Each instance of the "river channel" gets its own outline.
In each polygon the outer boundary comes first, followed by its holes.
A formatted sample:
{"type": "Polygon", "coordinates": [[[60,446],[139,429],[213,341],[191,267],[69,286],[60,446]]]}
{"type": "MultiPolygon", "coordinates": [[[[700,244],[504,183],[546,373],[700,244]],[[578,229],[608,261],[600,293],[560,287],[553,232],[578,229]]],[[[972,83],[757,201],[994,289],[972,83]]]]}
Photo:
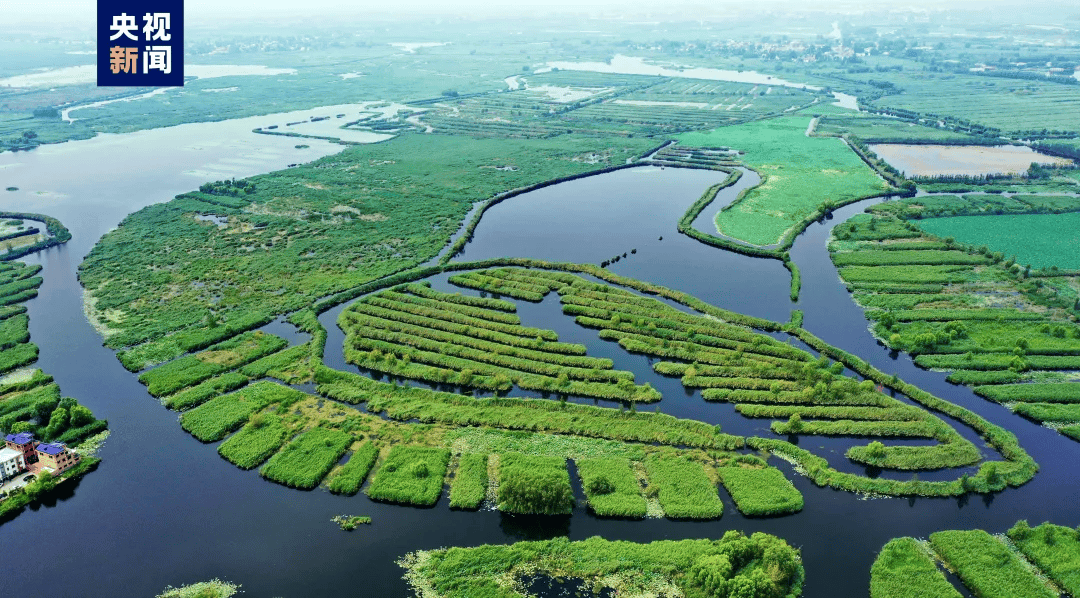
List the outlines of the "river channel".
{"type": "MultiPolygon", "coordinates": [[[[877,344],[830,262],[824,245],[832,226],[880,199],[853,204],[805,231],[791,251],[803,274],[802,299],[793,306],[788,297],[788,274],[779,261],[747,257],[707,246],[677,233],[676,221],[707,187],[723,178],[721,173],[644,166],[564,183],[508,199],[487,211],[459,261],[511,255],[595,264],[626,252],[611,271],[688,292],[720,307],[775,320],[787,320],[793,307],[804,310],[806,327],[825,340],[1015,432],[1042,469],[1030,484],[994,495],[941,499],[863,499],[850,493],[818,488],[780,461],[773,460],[806,496],[803,512],[783,518],[751,519],[740,515],[723,489],[724,516],[712,522],[598,520],[580,506],[566,518],[513,517],[491,511],[451,512],[445,496],[430,510],[396,506],[319,491],[302,492],[262,480],[256,471],[241,471],[180,429],[176,413],[166,410],[127,372],[84,318],[76,268],[98,238],[132,211],[191,189],[207,179],[188,173],[227,164],[238,178],[335,152],[338,147],[316,141],[301,151],[290,139],[250,134],[251,124],[205,123],[48,146],[26,154],[0,154],[0,187],[17,186],[24,191],[0,195],[1,209],[40,212],[59,218],[74,234],[70,242],[26,259],[44,265],[41,294],[28,302],[32,340],[42,348],[38,366],[54,376],[63,390],[109,421],[112,435],[101,451],[102,465],[55,500],[0,526],[0,546],[23,546],[33,556],[9,560],[0,586],[7,593],[54,597],[154,596],[165,587],[219,577],[242,585],[247,597],[409,596],[395,560],[411,550],[505,542],[562,535],[581,540],[594,535],[643,542],[660,539],[719,537],[728,529],[771,532],[803,550],[807,598],[867,596],[870,565],[878,549],[892,537],[978,527],[999,533],[1021,518],[1073,526],[1080,523],[1078,444],[1014,415],[877,344]],[[371,516],[374,524],[346,534],[329,520],[339,514],[371,516]]],[[[562,315],[553,296],[539,304],[519,304],[524,325],[556,328],[562,340],[587,343],[591,355],[608,356],[664,392],[661,410],[720,423],[729,432],[768,435],[768,420],[748,421],[722,405],[705,405],[698,396],[652,373],[645,358],[627,355],[562,315]]],[[[334,323],[339,307],[320,318],[328,325],[327,360],[339,367],[342,334],[334,323]]],[[[808,436],[799,445],[820,452],[840,468],[844,446],[808,436]]],[[[720,205],[734,198],[735,188],[724,191],[701,217],[703,231],[720,205]]]]}

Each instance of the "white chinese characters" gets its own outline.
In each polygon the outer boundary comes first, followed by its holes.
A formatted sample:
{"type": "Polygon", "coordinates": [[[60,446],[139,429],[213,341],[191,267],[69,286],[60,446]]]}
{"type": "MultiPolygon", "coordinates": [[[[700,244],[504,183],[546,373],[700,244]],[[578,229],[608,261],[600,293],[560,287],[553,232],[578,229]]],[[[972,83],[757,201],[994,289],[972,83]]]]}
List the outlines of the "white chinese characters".
{"type": "Polygon", "coordinates": [[[150,70],[158,70],[165,74],[171,74],[171,46],[147,46],[143,56],[143,74],[148,74],[150,70]]]}
{"type": "Polygon", "coordinates": [[[172,40],[169,32],[170,24],[170,13],[146,13],[143,17],[144,22],[146,23],[143,29],[146,41],[155,41],[153,40],[168,41],[172,40]]]}
{"type": "Polygon", "coordinates": [[[168,12],[146,12],[142,18],[144,25],[141,30],[144,41],[148,44],[155,42],[160,45],[150,45],[130,47],[118,45],[124,42],[123,37],[138,43],[140,30],[135,17],[124,12],[117,16],[112,16],[110,41],[118,43],[109,48],[109,68],[112,74],[127,74],[134,75],[140,73],[138,66],[141,58],[141,74],[146,75],[154,71],[167,75],[172,73],[172,34],[171,30],[172,14],[168,12]]]}
{"type": "Polygon", "coordinates": [[[138,37],[131,32],[138,32],[138,27],[135,21],[135,17],[122,12],[120,16],[113,16],[110,30],[115,32],[110,37],[110,41],[116,40],[122,36],[125,36],[134,41],[138,41],[138,37]]]}

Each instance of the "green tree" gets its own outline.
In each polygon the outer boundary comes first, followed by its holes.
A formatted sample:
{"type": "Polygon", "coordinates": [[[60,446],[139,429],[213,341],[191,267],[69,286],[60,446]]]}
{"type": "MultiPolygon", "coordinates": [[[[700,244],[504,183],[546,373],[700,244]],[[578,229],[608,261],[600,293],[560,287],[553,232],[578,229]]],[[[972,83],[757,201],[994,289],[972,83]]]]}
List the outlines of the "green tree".
{"type": "Polygon", "coordinates": [[[92,423],[95,419],[90,409],[81,405],[74,405],[70,411],[70,423],[72,427],[80,427],[92,423]]]}
{"type": "Polygon", "coordinates": [[[37,402],[33,407],[35,415],[40,422],[46,422],[51,414],[58,406],[58,401],[54,399],[44,399],[37,402]]]}
{"type": "Polygon", "coordinates": [[[57,437],[67,428],[70,418],[68,411],[61,406],[53,411],[45,431],[45,439],[51,440],[57,437]]]}

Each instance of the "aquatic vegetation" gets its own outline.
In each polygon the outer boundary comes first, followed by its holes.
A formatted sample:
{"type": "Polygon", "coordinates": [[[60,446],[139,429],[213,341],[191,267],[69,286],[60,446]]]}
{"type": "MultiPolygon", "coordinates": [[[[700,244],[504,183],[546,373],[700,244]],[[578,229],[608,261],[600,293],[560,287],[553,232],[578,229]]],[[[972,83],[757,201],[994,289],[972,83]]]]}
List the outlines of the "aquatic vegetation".
{"type": "MultiPolygon", "coordinates": [[[[406,288],[408,292],[419,297],[445,302],[456,303],[463,305],[512,313],[516,312],[517,308],[513,302],[486,297],[478,297],[456,293],[446,293],[430,289],[430,283],[408,284],[406,288]]],[[[519,320],[513,322],[519,323],[519,320]]]]}
{"type": "Polygon", "coordinates": [[[245,364],[281,349],[288,344],[286,340],[276,336],[256,331],[242,334],[234,338],[211,346],[207,350],[172,361],[141,374],[138,379],[146,385],[149,393],[155,396],[162,396],[203,381],[223,372],[245,364]]]}
{"type": "Polygon", "coordinates": [[[1039,422],[1049,422],[1080,423],[1080,404],[1063,404],[1028,402],[1014,404],[1014,412],[1039,422]]]}
{"type": "Polygon", "coordinates": [[[241,387],[247,384],[249,380],[247,376],[234,372],[228,372],[163,398],[162,402],[166,407],[176,410],[185,410],[199,405],[210,399],[241,387]]]}
{"type": "Polygon", "coordinates": [[[874,109],[890,116],[897,116],[909,122],[934,114],[932,122],[944,121],[950,128],[969,131],[978,136],[1023,135],[1032,134],[1045,129],[1071,130],[1076,124],[1060,114],[1062,105],[1072,102],[1075,97],[1075,89],[1044,77],[1023,80],[1024,95],[1016,95],[1017,80],[985,76],[979,73],[920,73],[912,71],[904,73],[872,74],[878,80],[888,84],[891,91],[869,102],[874,109]],[[896,92],[898,87],[903,87],[903,93],[896,92]]]}
{"type": "Polygon", "coordinates": [[[371,524],[371,518],[364,516],[357,516],[339,515],[332,518],[333,522],[338,524],[343,531],[353,531],[360,525],[371,524]]]}
{"type": "Polygon", "coordinates": [[[1060,383],[1005,384],[992,386],[979,386],[974,389],[977,394],[998,402],[1012,402],[1016,401],[1031,402],[1070,403],[1080,403],[1080,384],[1066,382],[1060,383]]]}
{"type": "MultiPolygon", "coordinates": [[[[80,267],[80,279],[95,302],[97,313],[112,313],[118,317],[97,322],[107,331],[107,345],[119,349],[167,338],[169,333],[186,330],[213,330],[208,315],[220,328],[245,318],[266,318],[308,307],[318,299],[412,267],[435,256],[443,248],[473,203],[516,188],[616,165],[656,144],[653,140],[562,135],[554,139],[477,139],[445,135],[403,135],[383,143],[349,146],[340,153],[296,167],[243,180],[255,184],[256,191],[237,198],[197,193],[182,194],[170,202],[152,205],[130,215],[116,229],[104,235],[80,267]],[[215,214],[229,219],[225,229],[196,220],[193,214],[215,214]],[[602,156],[596,164],[573,159],[585,153],[602,156]],[[515,165],[514,171],[483,168],[494,162],[515,165]],[[145,300],[161,297],[167,287],[178,289],[167,301],[145,300]],[[355,185],[357,178],[368,181],[361,189],[355,185]],[[236,207],[220,204],[226,198],[236,207]]],[[[147,360],[131,360],[133,368],[147,360]]]]}
{"type": "Polygon", "coordinates": [[[345,452],[353,440],[352,435],[343,431],[321,427],[314,427],[304,432],[272,457],[260,470],[260,475],[267,479],[292,487],[303,489],[315,488],[345,452]]]}
{"type": "Polygon", "coordinates": [[[214,579],[209,581],[197,583],[176,588],[169,586],[162,593],[157,595],[156,598],[228,598],[235,595],[239,591],[242,586],[238,584],[234,584],[222,581],[218,579],[214,579]]]}
{"type": "Polygon", "coordinates": [[[485,497],[489,482],[488,477],[489,456],[485,454],[470,453],[459,455],[450,488],[450,508],[473,509],[479,508],[485,497]]]}
{"type": "Polygon", "coordinates": [[[445,449],[416,446],[398,445],[393,447],[374,475],[366,491],[367,495],[374,500],[423,506],[430,506],[436,503],[442,491],[451,452],[445,449]]]}
{"type": "Polygon", "coordinates": [[[250,469],[262,463],[279,449],[285,442],[287,435],[287,429],[282,423],[281,417],[271,413],[262,413],[252,418],[237,433],[230,437],[218,447],[218,453],[233,464],[243,469],[250,469]]]}
{"type": "Polygon", "coordinates": [[[6,373],[33,363],[38,359],[39,349],[34,343],[22,343],[6,350],[0,351],[0,373],[6,373]]]}
{"type": "MultiPolygon", "coordinates": [[[[0,434],[30,432],[39,440],[62,442],[75,449],[85,440],[107,430],[107,421],[97,419],[89,409],[70,397],[61,397],[60,389],[51,376],[38,369],[20,369],[37,362],[39,351],[38,346],[30,342],[29,319],[23,302],[37,295],[37,288],[44,282],[38,274],[43,266],[11,261],[28,253],[16,249],[4,253],[0,265],[0,368],[6,382],[0,384],[0,434]]],[[[0,213],[0,218],[45,220],[52,236],[45,242],[28,245],[33,251],[67,241],[71,235],[57,220],[34,214],[14,213],[0,213]]],[[[36,486],[30,495],[22,494],[0,501],[0,520],[20,513],[24,506],[51,492],[54,484],[36,486]]],[[[96,467],[98,459],[87,456],[77,468],[64,476],[78,477],[96,467]]]]}
{"type": "Polygon", "coordinates": [[[644,461],[649,483],[646,493],[658,499],[667,517],[679,519],[711,519],[720,517],[723,511],[723,504],[718,496],[716,483],[709,478],[703,464],[680,457],[673,458],[651,455],[644,461]]]}
{"type": "Polygon", "coordinates": [[[500,511],[517,514],[561,515],[571,513],[574,503],[573,492],[571,488],[565,458],[524,455],[517,453],[508,453],[499,456],[497,507],[500,511]]]}
{"type": "Polygon", "coordinates": [[[981,254],[973,255],[960,251],[913,249],[876,251],[866,250],[848,253],[839,253],[834,257],[833,262],[838,267],[853,266],[925,265],[974,265],[991,263],[991,260],[981,254]]]}
{"type": "Polygon", "coordinates": [[[206,327],[189,328],[155,341],[150,342],[116,352],[118,357],[127,370],[135,372],[175,358],[192,351],[197,351],[251,329],[267,324],[273,318],[265,314],[249,313],[234,314],[228,321],[223,322],[217,321],[216,317],[207,316],[208,323],[206,327]]]}
{"type": "Polygon", "coordinates": [[[931,552],[914,539],[905,537],[892,540],[884,546],[875,560],[871,570],[870,593],[871,598],[960,598],[961,594],[957,591],[938,568],[931,552]]]}
{"type": "Polygon", "coordinates": [[[1053,524],[1046,522],[1034,528],[1030,527],[1026,521],[1020,521],[1007,532],[1007,536],[1019,549],[1022,553],[1043,571],[1059,586],[1071,595],[1080,594],[1080,534],[1076,529],[1053,524]]]}
{"type": "Polygon", "coordinates": [[[299,383],[310,378],[311,372],[308,362],[311,352],[310,346],[304,344],[288,348],[261,358],[242,367],[238,371],[245,376],[255,379],[271,376],[289,383],[299,383]]]}
{"type": "Polygon", "coordinates": [[[629,441],[650,442],[705,448],[733,449],[743,446],[742,438],[717,432],[716,426],[693,420],[676,418],[662,413],[620,411],[612,409],[540,399],[498,398],[480,399],[426,389],[396,387],[354,374],[340,373],[324,369],[317,372],[319,393],[342,400],[357,397],[367,401],[368,410],[374,413],[385,413],[390,418],[402,421],[413,419],[427,423],[435,422],[461,426],[483,425],[511,430],[524,430],[578,435],[587,437],[629,441]],[[355,387],[339,381],[352,380],[355,387]],[[338,395],[342,387],[348,389],[346,394],[338,395]]]}
{"type": "Polygon", "coordinates": [[[982,598],[1057,596],[1059,592],[1047,582],[1046,577],[1071,594],[1080,589],[1080,543],[1075,529],[1045,523],[1033,529],[1023,519],[1004,535],[993,536],[982,530],[960,531],[943,531],[931,534],[929,543],[907,538],[894,539],[885,546],[874,563],[871,573],[871,598],[937,597],[956,598],[960,595],[939,570],[935,561],[940,560],[948,570],[953,571],[973,594],[982,598]]]}
{"type": "Polygon", "coordinates": [[[589,507],[596,515],[618,517],[641,518],[645,516],[647,509],[641,486],[631,467],[631,462],[624,458],[596,458],[574,460],[588,503],[589,507]]]}
{"type": "Polygon", "coordinates": [[[1038,597],[1053,598],[1059,594],[1043,584],[1035,574],[1024,566],[1019,556],[1013,552],[1003,543],[983,530],[965,531],[944,531],[931,534],[930,541],[932,547],[954,570],[975,595],[981,598],[1027,598],[1038,597]]]}
{"type": "Polygon", "coordinates": [[[181,414],[180,423],[184,429],[203,442],[211,442],[219,440],[245,423],[251,415],[275,402],[280,406],[290,405],[304,396],[301,392],[270,382],[258,382],[235,392],[217,397],[181,414]]]}
{"type": "MultiPolygon", "coordinates": [[[[799,432],[891,436],[926,435],[940,442],[930,446],[853,446],[846,455],[858,462],[899,469],[935,469],[972,464],[982,458],[978,449],[937,417],[879,393],[869,381],[861,385],[841,374],[846,367],[879,384],[898,390],[929,409],[942,411],[976,429],[1006,456],[1006,461],[986,464],[975,477],[947,482],[930,482],[875,479],[837,472],[825,461],[782,441],[749,440],[755,447],[775,449],[798,460],[814,483],[861,492],[938,496],[993,489],[1025,483],[1038,469],[1013,436],[971,413],[888,376],[851,355],[829,346],[800,328],[789,331],[837,364],[825,359],[812,360],[810,354],[733,323],[774,331],[781,325],[700,305],[715,320],[677,311],[650,298],[556,272],[509,270],[503,267],[500,275],[520,277],[527,273],[558,292],[565,310],[582,324],[600,329],[601,338],[619,339],[624,348],[670,359],[653,364],[657,372],[681,377],[687,386],[705,386],[704,398],[735,402],[742,413],[789,420],[794,414],[836,422],[809,422],[799,432]]],[[[416,419],[427,422],[590,436],[614,440],[634,440],[706,448],[738,447],[727,436],[691,420],[670,420],[661,431],[662,414],[629,413],[535,399],[470,399],[436,391],[392,387],[364,377],[321,368],[316,375],[320,393],[348,402],[369,401],[369,409],[399,420],[416,419]],[[672,436],[674,421],[687,432],[700,426],[702,436],[688,435],[672,436]],[[605,424],[595,429],[583,418],[586,413],[593,422],[605,424]]],[[[699,307],[694,301],[679,293],[595,270],[601,275],[627,285],[699,307]]],[[[515,264],[550,267],[548,263],[531,260],[505,260],[515,264]]],[[[556,264],[563,271],[588,267],[556,264]]],[[[785,423],[777,422],[777,430],[786,431],[785,423]]]]}
{"type": "Polygon", "coordinates": [[[1019,373],[1009,370],[1002,371],[1000,370],[984,371],[976,370],[956,370],[949,375],[947,380],[957,384],[976,385],[999,384],[1006,384],[1019,381],[1021,377],[1019,373]]]}
{"type": "MultiPolygon", "coordinates": [[[[34,220],[45,223],[48,235],[35,242],[15,247],[9,247],[0,259],[7,261],[15,260],[21,257],[35,253],[43,249],[63,244],[71,239],[71,232],[56,218],[40,214],[19,212],[0,212],[0,219],[34,220]]],[[[40,270],[41,266],[29,266],[35,272],[40,270]]],[[[22,267],[29,267],[21,263],[22,267]]]]}
{"type": "Polygon", "coordinates": [[[0,320],[0,351],[8,349],[22,343],[26,343],[31,338],[28,331],[29,317],[24,314],[19,314],[0,320]]]}
{"type": "Polygon", "coordinates": [[[525,596],[524,585],[537,574],[584,580],[586,589],[595,593],[607,587],[621,595],[684,595],[688,598],[705,598],[709,596],[749,596],[793,598],[801,594],[805,574],[798,551],[777,537],[755,532],[750,538],[737,531],[727,531],[720,540],[657,541],[643,544],[623,541],[608,541],[596,536],[576,543],[562,537],[544,541],[527,541],[503,546],[487,545],[471,548],[450,548],[412,553],[398,563],[407,570],[406,578],[414,589],[427,588],[449,598],[480,596],[525,596]]]}
{"type": "MultiPolygon", "coordinates": [[[[892,117],[878,116],[862,112],[858,113],[849,111],[845,114],[828,114],[821,117],[815,129],[816,133],[836,135],[850,134],[864,143],[896,143],[961,142],[967,144],[981,143],[981,138],[936,127],[913,125],[909,122],[892,117]]],[[[1000,140],[988,142],[996,145],[1000,140]]]]}
{"type": "MultiPolygon", "coordinates": [[[[418,297],[391,290],[367,297],[343,312],[341,322],[346,332],[346,359],[367,369],[439,383],[447,383],[489,390],[508,390],[513,383],[521,388],[600,398],[647,402],[659,400],[659,393],[647,386],[633,385],[633,373],[612,370],[612,360],[584,357],[584,346],[560,344],[553,332],[520,326],[516,315],[452,302],[418,297]]],[[[501,270],[508,280],[522,275],[513,270],[501,270]]],[[[540,283],[532,286],[546,290],[551,283],[543,284],[544,278],[539,278],[540,283]]]]}
{"type": "Polygon", "coordinates": [[[373,467],[379,455],[378,447],[372,441],[366,441],[353,451],[348,460],[338,471],[332,472],[327,482],[327,486],[331,492],[341,494],[352,495],[357,493],[373,467]]]}
{"type": "Polygon", "coordinates": [[[721,482],[731,495],[739,511],[745,515],[754,516],[767,516],[788,514],[800,511],[804,503],[802,494],[794,486],[779,470],[772,467],[753,468],[747,467],[721,467],[716,469],[721,482]]]}

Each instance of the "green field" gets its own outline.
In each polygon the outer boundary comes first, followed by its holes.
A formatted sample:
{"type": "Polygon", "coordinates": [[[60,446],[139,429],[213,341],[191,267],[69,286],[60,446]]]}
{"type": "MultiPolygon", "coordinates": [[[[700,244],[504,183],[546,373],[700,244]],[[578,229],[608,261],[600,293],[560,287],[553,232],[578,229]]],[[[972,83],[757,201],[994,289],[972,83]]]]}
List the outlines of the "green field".
{"type": "Polygon", "coordinates": [[[1034,420],[1071,423],[1080,420],[1074,404],[1078,399],[1077,384],[1056,371],[1080,369],[1080,330],[1073,322],[1080,307],[1075,269],[1080,263],[1075,250],[1080,238],[1072,227],[1080,222],[1076,199],[1058,195],[1018,195],[1007,197],[983,193],[958,196],[927,196],[880,203],[836,226],[828,246],[840,275],[873,324],[873,333],[891,348],[912,353],[918,366],[952,371],[950,382],[977,385],[977,394],[1012,406],[1014,411],[1034,420]]]}
{"type": "Polygon", "coordinates": [[[1068,269],[1080,269],[1080,212],[1060,214],[1032,214],[989,216],[963,216],[927,219],[920,222],[920,227],[930,233],[943,238],[952,237],[961,243],[978,246],[986,245],[993,251],[1016,257],[1016,262],[1038,268],[1048,268],[1052,266],[1068,269]]]}
{"type": "Polygon", "coordinates": [[[841,140],[832,138],[807,137],[805,133],[811,119],[807,117],[784,117],[721,128],[705,133],[689,133],[678,136],[681,145],[710,147],[725,146],[745,152],[741,160],[763,177],[763,182],[728,209],[721,211],[717,217],[717,229],[721,234],[757,245],[777,244],[784,234],[815,214],[824,203],[839,205],[886,191],[889,187],[841,140]]]}
{"type": "MultiPolygon", "coordinates": [[[[862,113],[837,115],[826,115],[819,122],[815,130],[817,134],[849,134],[859,138],[866,143],[899,143],[913,141],[925,142],[930,141],[959,141],[976,139],[968,135],[934,127],[924,126],[908,122],[895,118],[874,116],[862,113]]],[[[807,111],[815,114],[813,109],[807,111]]]]}
{"type": "Polygon", "coordinates": [[[1077,121],[1074,117],[1080,104],[1080,87],[1036,80],[1021,80],[957,74],[949,72],[935,73],[912,70],[901,75],[874,74],[875,79],[886,77],[902,88],[902,93],[888,95],[872,103],[878,107],[897,108],[929,115],[944,115],[957,119],[961,119],[1009,132],[1046,129],[1073,131],[1077,130],[1077,121]]]}

